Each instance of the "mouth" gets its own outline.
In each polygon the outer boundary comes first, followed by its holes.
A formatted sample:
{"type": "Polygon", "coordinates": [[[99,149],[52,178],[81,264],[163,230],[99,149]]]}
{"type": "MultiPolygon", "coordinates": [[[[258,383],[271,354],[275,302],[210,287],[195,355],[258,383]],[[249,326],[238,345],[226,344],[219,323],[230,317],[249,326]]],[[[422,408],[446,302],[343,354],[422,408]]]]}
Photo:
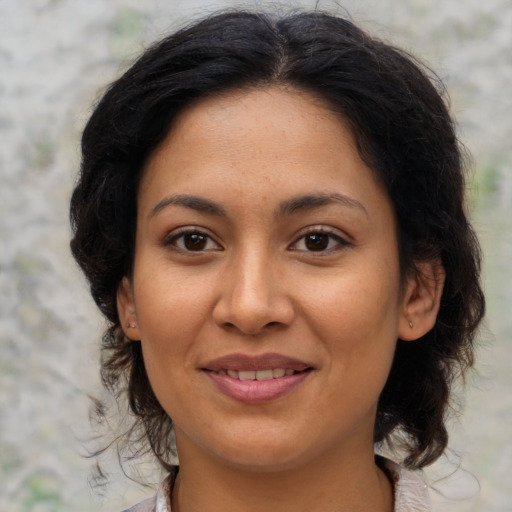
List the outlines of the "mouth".
{"type": "Polygon", "coordinates": [[[245,381],[265,381],[293,375],[299,372],[290,368],[268,368],[270,369],[252,370],[236,370],[224,369],[214,372],[219,375],[228,376],[234,379],[245,381]]]}
{"type": "Polygon", "coordinates": [[[290,393],[300,386],[314,370],[313,366],[305,362],[277,354],[266,354],[259,356],[249,356],[241,354],[235,354],[220,358],[208,363],[201,369],[220,392],[231,399],[248,404],[270,402],[290,393]]]}

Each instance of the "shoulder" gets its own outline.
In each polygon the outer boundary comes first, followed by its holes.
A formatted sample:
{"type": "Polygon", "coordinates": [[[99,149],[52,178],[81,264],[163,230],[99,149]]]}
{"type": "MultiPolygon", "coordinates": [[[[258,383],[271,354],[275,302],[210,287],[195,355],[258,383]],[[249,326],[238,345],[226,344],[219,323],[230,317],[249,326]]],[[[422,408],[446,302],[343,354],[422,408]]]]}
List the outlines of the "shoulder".
{"type": "Polygon", "coordinates": [[[392,481],[394,486],[394,493],[395,505],[394,512],[432,512],[432,503],[430,498],[428,486],[418,473],[408,470],[388,459],[381,459],[381,466],[386,472],[392,481]]]}

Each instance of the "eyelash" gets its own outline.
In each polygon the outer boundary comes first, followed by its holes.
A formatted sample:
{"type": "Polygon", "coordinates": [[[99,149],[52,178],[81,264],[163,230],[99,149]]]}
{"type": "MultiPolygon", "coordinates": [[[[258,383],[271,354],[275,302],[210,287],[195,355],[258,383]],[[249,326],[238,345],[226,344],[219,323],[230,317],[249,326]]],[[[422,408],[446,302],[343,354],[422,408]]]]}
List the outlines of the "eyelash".
{"type": "Polygon", "coordinates": [[[201,253],[214,250],[220,251],[224,249],[207,233],[200,229],[192,228],[184,228],[184,229],[172,234],[164,240],[164,246],[173,246],[174,249],[187,253],[201,253]],[[215,248],[200,247],[198,250],[194,250],[185,246],[185,237],[195,235],[202,237],[206,245],[214,243],[215,248]],[[183,244],[178,244],[180,239],[182,240],[183,244]]]}
{"type": "Polygon", "coordinates": [[[311,227],[307,232],[302,234],[290,247],[291,250],[309,253],[329,253],[336,252],[352,245],[351,243],[337,233],[334,232],[324,227],[311,227]],[[297,246],[301,241],[306,242],[307,237],[311,237],[317,235],[325,236],[328,238],[327,242],[328,246],[323,249],[321,245],[319,250],[314,250],[310,248],[299,249],[297,246]],[[336,242],[334,246],[332,246],[332,241],[336,242]]]}
{"type": "MultiPolygon", "coordinates": [[[[320,226],[318,227],[311,227],[289,246],[289,250],[307,253],[318,253],[323,254],[336,252],[352,245],[344,238],[330,230],[320,226]],[[312,238],[309,240],[316,244],[316,249],[310,247],[298,248],[299,243],[307,244],[307,238],[316,236],[320,235],[320,239],[315,240],[312,238]]],[[[186,253],[202,253],[212,251],[222,251],[223,249],[210,235],[201,229],[193,228],[185,228],[164,239],[164,246],[171,246],[176,250],[186,253]],[[186,246],[186,237],[195,235],[199,237],[199,245],[196,250],[186,246]],[[207,247],[213,243],[215,247],[207,247]],[[182,243],[178,243],[181,239],[182,243]],[[200,244],[204,241],[204,245],[200,244]]]]}

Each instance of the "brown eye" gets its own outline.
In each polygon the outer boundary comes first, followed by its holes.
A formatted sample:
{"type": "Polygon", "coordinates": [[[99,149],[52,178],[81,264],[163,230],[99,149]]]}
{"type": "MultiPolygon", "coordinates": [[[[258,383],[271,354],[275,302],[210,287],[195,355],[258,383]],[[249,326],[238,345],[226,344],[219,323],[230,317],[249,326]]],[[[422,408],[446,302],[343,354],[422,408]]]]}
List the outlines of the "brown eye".
{"type": "Polygon", "coordinates": [[[200,231],[190,230],[192,231],[183,231],[173,236],[165,242],[166,245],[173,246],[185,252],[197,252],[217,250],[223,250],[212,238],[212,237],[205,233],[200,231]]]}
{"type": "Polygon", "coordinates": [[[304,237],[304,243],[306,248],[311,251],[322,251],[328,248],[330,239],[330,236],[324,233],[314,233],[304,237]]]}
{"type": "Polygon", "coordinates": [[[321,228],[318,230],[313,230],[297,239],[297,241],[290,246],[290,249],[295,251],[324,253],[331,253],[351,245],[348,241],[337,234],[325,230],[325,228],[321,228]]]}
{"type": "Polygon", "coordinates": [[[183,235],[183,245],[187,250],[194,251],[199,251],[204,250],[207,244],[208,237],[202,234],[198,233],[192,233],[183,235]]]}

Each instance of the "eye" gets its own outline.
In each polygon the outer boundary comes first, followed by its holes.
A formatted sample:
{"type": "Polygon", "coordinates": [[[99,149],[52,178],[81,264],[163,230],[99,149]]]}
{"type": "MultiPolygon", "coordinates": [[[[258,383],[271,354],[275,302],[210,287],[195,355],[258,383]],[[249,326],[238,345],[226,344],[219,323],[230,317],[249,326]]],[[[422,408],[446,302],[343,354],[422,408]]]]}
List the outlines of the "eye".
{"type": "Polygon", "coordinates": [[[198,230],[187,230],[171,235],[164,244],[173,246],[182,251],[189,252],[197,252],[217,250],[222,250],[221,246],[214,241],[208,234],[198,230]]]}
{"type": "Polygon", "coordinates": [[[292,250],[311,252],[328,252],[338,250],[351,244],[340,236],[329,231],[323,230],[314,230],[300,237],[291,247],[292,250]]]}

